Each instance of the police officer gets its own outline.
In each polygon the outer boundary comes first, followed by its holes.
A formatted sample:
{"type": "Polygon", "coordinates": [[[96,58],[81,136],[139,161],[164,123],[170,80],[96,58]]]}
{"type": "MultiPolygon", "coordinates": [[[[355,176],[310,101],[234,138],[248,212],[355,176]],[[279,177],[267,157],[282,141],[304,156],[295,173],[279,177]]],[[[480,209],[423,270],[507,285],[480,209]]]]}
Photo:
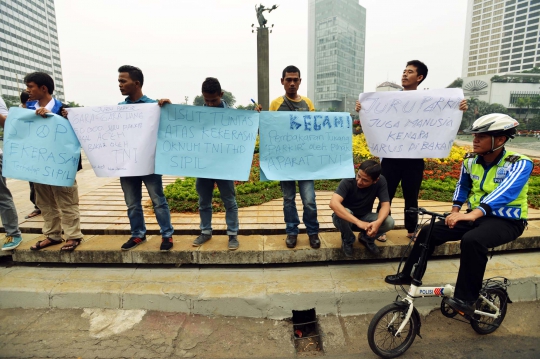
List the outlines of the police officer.
{"type": "MultiPolygon", "coordinates": [[[[466,155],[462,165],[461,174],[454,193],[452,210],[450,215],[435,224],[432,239],[428,250],[430,256],[436,247],[448,241],[461,239],[460,246],[461,250],[460,263],[454,298],[448,300],[448,304],[456,310],[469,314],[474,313],[474,306],[480,291],[488,257],[489,248],[496,247],[512,241],[519,237],[525,229],[528,209],[527,201],[528,181],[533,168],[533,162],[528,158],[520,154],[505,150],[504,146],[508,139],[513,138],[519,123],[507,115],[495,113],[479,117],[466,132],[473,134],[473,152],[466,155]],[[460,211],[466,201],[469,209],[465,212],[460,211]]],[[[390,284],[410,284],[412,267],[417,263],[421,253],[421,243],[425,242],[428,232],[426,227],[420,233],[401,273],[387,276],[384,280],[390,284]]]]}

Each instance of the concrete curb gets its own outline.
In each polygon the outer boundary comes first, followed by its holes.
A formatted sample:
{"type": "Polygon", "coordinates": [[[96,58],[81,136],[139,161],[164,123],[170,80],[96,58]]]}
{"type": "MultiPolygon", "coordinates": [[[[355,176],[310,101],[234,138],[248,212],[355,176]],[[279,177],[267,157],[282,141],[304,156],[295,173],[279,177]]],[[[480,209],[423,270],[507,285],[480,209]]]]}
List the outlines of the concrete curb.
{"type": "MultiPolygon", "coordinates": [[[[141,309],[207,315],[215,315],[278,319],[291,317],[292,310],[316,309],[318,315],[337,314],[343,316],[375,313],[385,304],[394,301],[397,294],[393,287],[384,283],[383,279],[386,274],[396,273],[397,262],[379,264],[333,265],[289,267],[266,266],[258,268],[101,268],[15,267],[0,269],[0,308],[80,308],[91,307],[117,309],[141,309]]],[[[539,299],[540,267],[540,253],[533,253],[497,255],[488,263],[488,270],[485,277],[504,276],[510,279],[513,284],[508,290],[512,301],[533,301],[539,299]]],[[[428,285],[437,285],[455,282],[459,263],[458,259],[431,260],[424,282],[428,285]]],[[[440,298],[426,298],[416,302],[424,315],[440,305],[440,298]]]]}

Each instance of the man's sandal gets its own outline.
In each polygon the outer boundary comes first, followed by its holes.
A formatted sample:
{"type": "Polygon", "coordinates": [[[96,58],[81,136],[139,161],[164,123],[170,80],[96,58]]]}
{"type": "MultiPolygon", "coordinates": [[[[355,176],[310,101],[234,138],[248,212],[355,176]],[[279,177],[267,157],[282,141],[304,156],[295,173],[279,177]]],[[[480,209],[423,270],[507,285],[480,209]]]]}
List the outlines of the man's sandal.
{"type": "Polygon", "coordinates": [[[66,240],[66,244],[65,245],[61,247],[60,251],[69,252],[71,252],[75,250],[75,248],[79,246],[82,240],[81,238],[77,239],[72,239],[66,240]]]}
{"type": "Polygon", "coordinates": [[[387,240],[386,234],[384,234],[380,235],[380,236],[376,238],[376,240],[382,242],[386,242],[387,240]]]}
{"type": "Polygon", "coordinates": [[[414,243],[416,241],[416,237],[415,233],[408,233],[407,236],[407,238],[411,239],[414,243]]]}
{"type": "Polygon", "coordinates": [[[45,240],[38,241],[33,247],[30,247],[31,250],[35,250],[36,251],[53,245],[57,245],[63,242],[63,240],[58,240],[52,239],[47,237],[45,240]],[[44,242],[48,240],[49,242],[42,245],[43,241],[44,242]]]}
{"type": "Polygon", "coordinates": [[[41,215],[41,210],[37,209],[36,209],[33,211],[24,218],[27,219],[28,219],[41,215]]]}

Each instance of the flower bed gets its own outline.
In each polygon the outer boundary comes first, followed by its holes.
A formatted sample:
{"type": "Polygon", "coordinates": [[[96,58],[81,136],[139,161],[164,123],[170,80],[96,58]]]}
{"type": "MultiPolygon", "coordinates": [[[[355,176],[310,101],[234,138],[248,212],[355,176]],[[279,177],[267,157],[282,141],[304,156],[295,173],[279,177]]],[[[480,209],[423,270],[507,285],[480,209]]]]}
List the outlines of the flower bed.
{"type": "MultiPolygon", "coordinates": [[[[419,195],[420,199],[451,202],[456,183],[460,175],[461,163],[469,148],[454,145],[448,157],[444,159],[426,159],[425,164],[424,178],[419,195]]],[[[283,196],[278,181],[260,182],[259,154],[255,153],[253,159],[249,180],[244,182],[235,181],[238,207],[244,207],[258,205],[283,196]]],[[[172,212],[198,212],[198,197],[195,187],[195,178],[178,179],[165,188],[165,194],[172,212]]],[[[365,159],[375,159],[369,151],[364,134],[353,135],[353,158],[356,169],[365,159]]],[[[529,203],[534,208],[540,208],[540,161],[534,160],[535,165],[532,176],[529,182],[529,203]]],[[[335,191],[341,180],[317,180],[314,189],[319,190],[335,191]]],[[[226,211],[219,195],[219,191],[216,186],[213,195],[213,206],[215,212],[226,211]]],[[[397,189],[396,197],[402,197],[401,188],[397,189]]]]}

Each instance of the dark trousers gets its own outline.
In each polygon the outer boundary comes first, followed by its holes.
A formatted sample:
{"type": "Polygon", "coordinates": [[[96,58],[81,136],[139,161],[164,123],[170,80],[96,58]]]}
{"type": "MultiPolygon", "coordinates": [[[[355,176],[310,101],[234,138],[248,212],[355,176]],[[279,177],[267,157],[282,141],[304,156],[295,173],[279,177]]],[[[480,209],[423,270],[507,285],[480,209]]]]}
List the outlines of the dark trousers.
{"type": "MultiPolygon", "coordinates": [[[[406,159],[384,158],[381,162],[382,170],[381,174],[384,176],[387,182],[389,196],[391,202],[395,195],[398,186],[400,182],[402,187],[405,204],[405,210],[412,207],[418,208],[418,201],[419,191],[422,183],[424,167],[424,163],[423,159],[406,159]]],[[[415,231],[418,219],[418,213],[412,213],[404,212],[405,227],[410,234],[415,231]]]]}
{"type": "MultiPolygon", "coordinates": [[[[477,299],[480,291],[487,262],[489,249],[513,241],[523,233],[525,226],[525,221],[505,219],[490,216],[480,218],[473,222],[459,222],[452,230],[442,220],[435,223],[432,237],[428,251],[428,259],[432,254],[435,247],[447,242],[461,239],[460,247],[461,251],[459,272],[456,284],[455,297],[467,301],[473,301],[477,299]]],[[[425,226],[420,232],[403,269],[403,273],[407,274],[411,273],[414,264],[418,262],[421,252],[420,244],[425,243],[428,233],[428,226],[425,226]]],[[[426,268],[417,268],[423,273],[426,268]]]]}
{"type": "Polygon", "coordinates": [[[36,204],[36,196],[35,192],[34,183],[33,182],[29,182],[30,190],[30,201],[34,204],[34,208],[37,210],[39,210],[39,209],[36,204]]]}

